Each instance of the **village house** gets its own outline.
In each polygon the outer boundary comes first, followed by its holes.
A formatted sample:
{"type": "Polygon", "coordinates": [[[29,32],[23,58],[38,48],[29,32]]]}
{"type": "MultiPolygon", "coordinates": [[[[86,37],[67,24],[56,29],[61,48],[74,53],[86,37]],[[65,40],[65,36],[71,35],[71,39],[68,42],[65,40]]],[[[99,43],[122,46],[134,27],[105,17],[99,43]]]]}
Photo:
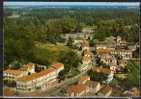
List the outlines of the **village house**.
{"type": "Polygon", "coordinates": [[[131,96],[135,97],[140,96],[140,92],[138,88],[136,87],[134,87],[129,90],[124,91],[122,94],[122,96],[131,96]]]}
{"type": "Polygon", "coordinates": [[[62,37],[66,39],[67,40],[70,38],[74,39],[79,38],[81,38],[90,39],[88,38],[92,39],[93,35],[93,33],[89,33],[83,32],[85,33],[71,33],[62,35],[62,37]]]}
{"type": "Polygon", "coordinates": [[[84,50],[83,52],[83,56],[89,57],[93,58],[93,53],[89,50],[84,50]]]}
{"type": "Polygon", "coordinates": [[[85,41],[84,40],[81,44],[82,51],[86,50],[90,50],[89,46],[89,42],[85,41]]]}
{"type": "Polygon", "coordinates": [[[81,71],[83,71],[87,70],[91,67],[93,58],[93,53],[92,53],[87,49],[83,51],[82,60],[82,64],[80,68],[78,69],[81,71]]]}
{"type": "Polygon", "coordinates": [[[96,94],[99,96],[106,96],[107,97],[111,95],[112,93],[112,87],[111,87],[108,85],[102,85],[102,86],[101,90],[96,94]]]}
{"type": "Polygon", "coordinates": [[[87,27],[82,29],[82,33],[94,33],[95,31],[95,29],[93,28],[87,27]]]}
{"type": "Polygon", "coordinates": [[[93,65],[92,70],[99,73],[110,74],[111,72],[112,71],[108,68],[106,68],[94,66],[93,65]]]}
{"type": "Polygon", "coordinates": [[[72,85],[68,87],[67,92],[67,96],[71,96],[71,97],[75,96],[79,96],[86,95],[89,91],[89,87],[83,84],[78,84],[76,85],[72,85]]]}
{"type": "Polygon", "coordinates": [[[116,46],[121,47],[128,45],[126,44],[128,43],[124,40],[121,40],[123,39],[119,36],[117,36],[116,41],[116,46]]]}
{"type": "Polygon", "coordinates": [[[90,92],[97,93],[101,88],[100,82],[94,81],[90,81],[89,79],[86,83],[86,84],[89,88],[90,92]]]}
{"type": "Polygon", "coordinates": [[[47,67],[46,65],[45,65],[36,64],[36,71],[42,71],[48,68],[47,67]]]}
{"type": "Polygon", "coordinates": [[[83,56],[82,59],[82,64],[80,68],[78,69],[81,71],[85,71],[89,69],[91,67],[92,63],[92,58],[89,56],[83,56]]]}
{"type": "Polygon", "coordinates": [[[117,65],[117,58],[116,60],[115,56],[107,54],[102,54],[100,57],[102,63],[104,63],[104,64],[112,66],[113,65],[117,65]]]}
{"type": "Polygon", "coordinates": [[[24,72],[26,74],[24,75],[29,75],[33,73],[35,73],[35,64],[31,63],[29,63],[27,64],[22,66],[19,70],[24,72]]]}
{"type": "Polygon", "coordinates": [[[80,84],[84,84],[91,79],[90,78],[89,76],[81,76],[78,83],[80,84]]]}
{"type": "Polygon", "coordinates": [[[102,82],[108,83],[112,81],[114,75],[114,71],[112,70],[110,69],[112,68],[106,68],[94,66],[93,65],[92,70],[98,73],[108,74],[107,75],[107,79],[104,81],[102,82]]]}
{"type": "Polygon", "coordinates": [[[111,50],[110,54],[113,55],[117,56],[115,55],[117,55],[121,58],[127,60],[132,58],[132,51],[130,50],[121,49],[117,49],[115,50],[111,50]]]}
{"type": "Polygon", "coordinates": [[[106,48],[97,48],[96,51],[99,56],[105,54],[110,54],[111,51],[116,50],[114,48],[110,48],[104,47],[106,48]]]}
{"type": "Polygon", "coordinates": [[[57,64],[53,64],[52,66],[45,70],[38,73],[33,73],[32,75],[21,77],[17,79],[17,88],[16,86],[17,92],[31,92],[37,90],[35,89],[40,89],[44,90],[52,85],[57,79],[58,73],[62,70],[64,69],[64,65],[60,63],[55,63],[57,64]]]}
{"type": "Polygon", "coordinates": [[[128,64],[128,60],[122,59],[123,60],[118,60],[118,65],[122,67],[124,67],[128,64]]]}
{"type": "Polygon", "coordinates": [[[35,72],[35,68],[34,64],[30,63],[25,65],[24,65],[19,69],[15,70],[11,69],[8,69],[3,72],[4,78],[4,80],[12,82],[16,82],[17,80],[17,78],[21,77],[26,76],[35,72]]]}
{"type": "Polygon", "coordinates": [[[115,47],[115,43],[96,43],[96,49],[108,49],[106,48],[111,49],[115,49],[116,45],[115,47]]]}

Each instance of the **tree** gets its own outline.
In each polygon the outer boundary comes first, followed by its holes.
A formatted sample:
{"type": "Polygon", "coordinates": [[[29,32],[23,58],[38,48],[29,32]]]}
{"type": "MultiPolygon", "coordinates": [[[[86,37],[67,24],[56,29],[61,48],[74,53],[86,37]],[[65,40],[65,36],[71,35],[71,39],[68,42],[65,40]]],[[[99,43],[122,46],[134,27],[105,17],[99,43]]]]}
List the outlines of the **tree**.
{"type": "Polygon", "coordinates": [[[13,61],[10,65],[9,67],[12,69],[18,69],[23,65],[17,61],[13,61]]]}
{"type": "Polygon", "coordinates": [[[66,78],[65,74],[66,76],[66,72],[67,71],[63,70],[59,72],[58,76],[59,82],[60,82],[66,78]]]}
{"type": "Polygon", "coordinates": [[[138,58],[139,58],[139,46],[133,53],[133,57],[138,58]]]}
{"type": "Polygon", "coordinates": [[[73,51],[69,51],[66,53],[61,53],[60,56],[60,62],[64,63],[65,71],[69,72],[72,68],[77,68],[79,65],[80,61],[80,57],[73,51]]]}
{"type": "Polygon", "coordinates": [[[67,46],[72,46],[73,44],[73,39],[70,37],[69,37],[67,42],[67,46]]]}

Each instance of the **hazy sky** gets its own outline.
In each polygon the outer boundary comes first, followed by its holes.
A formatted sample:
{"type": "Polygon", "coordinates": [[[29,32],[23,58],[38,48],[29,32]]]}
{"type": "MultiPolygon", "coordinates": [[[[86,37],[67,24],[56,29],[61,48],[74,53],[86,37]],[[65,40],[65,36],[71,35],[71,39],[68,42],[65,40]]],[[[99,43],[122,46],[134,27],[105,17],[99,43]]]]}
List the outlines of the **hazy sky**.
{"type": "Polygon", "coordinates": [[[125,2],[120,3],[116,2],[112,3],[114,2],[4,2],[4,5],[112,5],[119,6],[117,5],[130,6],[139,6],[139,3],[133,3],[129,2],[131,3],[127,2],[129,3],[125,2]]]}

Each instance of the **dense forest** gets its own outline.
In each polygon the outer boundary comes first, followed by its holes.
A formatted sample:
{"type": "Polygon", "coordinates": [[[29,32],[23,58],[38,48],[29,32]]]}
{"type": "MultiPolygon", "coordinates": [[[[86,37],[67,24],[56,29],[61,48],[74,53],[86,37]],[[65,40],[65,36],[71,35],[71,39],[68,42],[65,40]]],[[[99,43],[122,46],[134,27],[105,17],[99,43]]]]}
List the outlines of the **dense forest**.
{"type": "MultiPolygon", "coordinates": [[[[52,44],[57,46],[57,42],[63,43],[65,41],[62,37],[61,34],[72,33],[76,33],[81,32],[82,29],[86,27],[97,27],[93,39],[103,40],[107,37],[113,35],[113,37],[116,33],[129,42],[139,43],[139,20],[140,14],[138,9],[62,9],[64,8],[56,9],[49,9],[51,8],[45,9],[11,9],[5,8],[4,19],[4,65],[7,66],[12,62],[14,61],[25,62],[33,62],[41,64],[50,64],[52,60],[56,57],[61,57],[63,52],[64,56],[65,54],[64,53],[70,53],[67,51],[71,51],[71,49],[69,48],[63,48],[68,50],[58,50],[61,51],[57,54],[54,54],[54,51],[50,51],[49,47],[46,49],[42,49],[36,46],[36,44],[40,43],[47,44],[52,44]],[[19,15],[19,17],[14,18],[8,17],[13,15],[14,14],[19,15]]],[[[62,58],[63,59],[65,56],[62,57],[62,58]]],[[[56,61],[58,61],[57,58],[56,61]]]]}

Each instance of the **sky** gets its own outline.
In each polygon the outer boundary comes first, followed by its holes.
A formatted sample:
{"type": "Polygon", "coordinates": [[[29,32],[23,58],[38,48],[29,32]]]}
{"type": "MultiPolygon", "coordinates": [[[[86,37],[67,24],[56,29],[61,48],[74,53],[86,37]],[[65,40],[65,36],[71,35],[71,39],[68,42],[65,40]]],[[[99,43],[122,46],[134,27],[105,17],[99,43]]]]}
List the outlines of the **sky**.
{"type": "Polygon", "coordinates": [[[114,2],[4,2],[4,6],[7,5],[102,5],[100,6],[105,5],[110,5],[108,6],[112,5],[119,6],[119,5],[126,6],[139,6],[139,3],[136,2],[136,3],[127,2],[129,3],[125,2],[120,3],[116,2],[112,3],[114,2]]]}

